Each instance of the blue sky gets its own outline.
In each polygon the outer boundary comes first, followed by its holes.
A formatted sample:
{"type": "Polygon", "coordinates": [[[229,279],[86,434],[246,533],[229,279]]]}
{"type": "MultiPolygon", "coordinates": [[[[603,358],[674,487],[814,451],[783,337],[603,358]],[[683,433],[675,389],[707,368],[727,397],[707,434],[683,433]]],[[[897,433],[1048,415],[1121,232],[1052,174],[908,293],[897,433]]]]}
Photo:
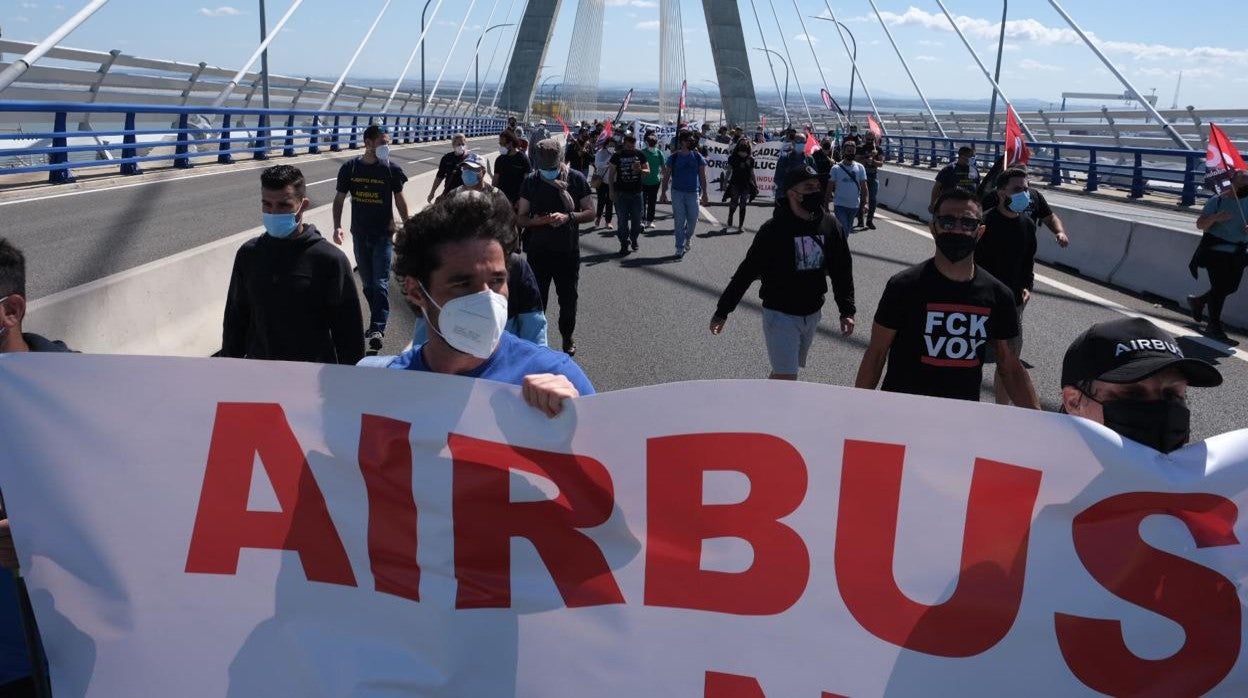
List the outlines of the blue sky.
{"type": "MultiPolygon", "coordinates": [[[[1143,93],[1156,88],[1160,106],[1170,107],[1179,70],[1184,70],[1180,107],[1248,107],[1248,49],[1234,43],[1248,24],[1248,2],[1227,2],[1181,11],[1174,0],[1063,0],[1062,4],[1097,41],[1143,93]]],[[[117,48],[129,54],[237,67],[252,53],[258,38],[257,0],[113,0],[63,43],[68,46],[98,50],[117,48]]],[[[1121,92],[1121,86],[1072,32],[1046,0],[1013,0],[1001,84],[1010,98],[1059,101],[1062,91],[1121,92]]],[[[985,98],[991,90],[933,0],[875,0],[929,98],[985,98]]],[[[385,0],[306,0],[269,51],[274,73],[336,77],[385,0]]],[[[658,0],[607,0],[601,80],[605,85],[658,84],[658,0]]],[[[483,26],[517,21],[525,0],[478,0],[469,14],[470,0],[444,0],[427,42],[427,78],[434,81],[449,53],[444,90],[458,91],[462,77],[471,72],[474,45],[483,26]],[[465,28],[453,54],[452,43],[461,23],[465,28]]],[[[913,91],[867,0],[831,0],[831,6],[858,38],[860,70],[873,94],[914,97],[913,91]]],[[[385,21],[351,73],[353,77],[396,78],[419,35],[421,0],[393,0],[385,21]]],[[[0,24],[5,38],[40,40],[83,4],[81,0],[0,0],[0,24]]],[[[994,62],[1001,7],[999,0],[944,0],[986,63],[994,62]]],[[[715,78],[700,0],[681,0],[689,84],[714,90],[707,81],[715,78]]],[[[809,94],[818,92],[820,79],[791,0],[773,0],[792,54],[795,76],[809,94]]],[[[841,99],[848,84],[849,63],[831,22],[807,22],[830,86],[841,99]]],[[[574,0],[564,0],[542,76],[563,74],[577,5],[574,0]]],[[[756,89],[775,93],[763,54],[750,51],[756,89]]],[[[740,2],[747,45],[761,46],[749,0],[740,2]]],[[[755,0],[770,47],[779,34],[767,0],[755,0]]],[[[481,70],[484,74],[496,39],[511,40],[510,28],[493,31],[482,44],[481,70]]],[[[823,0],[798,0],[803,15],[827,14],[823,0]]],[[[289,0],[268,0],[270,26],[287,10],[289,0]]],[[[491,80],[498,76],[507,45],[499,50],[491,80]]],[[[410,75],[419,75],[419,57],[410,75]]]]}

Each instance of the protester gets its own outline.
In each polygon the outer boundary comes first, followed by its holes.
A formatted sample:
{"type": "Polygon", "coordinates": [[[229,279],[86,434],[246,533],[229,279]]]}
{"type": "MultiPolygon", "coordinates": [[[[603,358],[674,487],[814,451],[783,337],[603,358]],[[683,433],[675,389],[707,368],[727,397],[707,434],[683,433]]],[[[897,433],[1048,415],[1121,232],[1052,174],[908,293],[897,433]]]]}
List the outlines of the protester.
{"type": "Polygon", "coordinates": [[[510,116],[508,119],[508,129],[513,132],[517,139],[524,139],[525,133],[522,127],[518,125],[516,117],[510,116]]]}
{"type": "Polygon", "coordinates": [[[729,133],[729,128],[726,126],[720,126],[714,139],[716,143],[725,144],[731,144],[733,140],[729,133]]]}
{"type": "Polygon", "coordinates": [[[550,137],[548,126],[546,120],[543,118],[539,120],[537,126],[532,131],[529,140],[532,142],[539,142],[550,137]]]}
{"type": "MultiPolygon", "coordinates": [[[[1032,202],[1026,170],[1012,169],[1002,173],[997,207],[986,212],[984,220],[985,231],[974,252],[975,264],[1011,289],[1019,320],[1019,334],[1008,341],[1015,354],[1020,356],[1023,342],[1022,320],[1025,307],[1030,301],[1034,284],[1034,264],[1037,248],[1035,223],[1025,212],[1032,202]]],[[[1010,404],[998,364],[994,385],[996,404],[1010,404]]],[[[995,351],[989,345],[984,363],[996,364],[995,351]]]]}
{"type": "Polygon", "coordinates": [[[840,145],[843,148],[847,143],[852,143],[856,146],[862,145],[862,136],[859,135],[858,130],[858,126],[854,124],[850,124],[846,133],[842,139],[840,145]]]}
{"type": "Polygon", "coordinates": [[[396,228],[393,209],[397,208],[400,223],[408,218],[408,207],[402,191],[408,177],[389,157],[390,135],[378,124],[371,124],[364,131],[365,153],[342,164],[337,176],[336,193],[333,205],[334,244],[342,245],[346,231],[342,228],[342,215],[346,198],[351,195],[351,232],[355,259],[362,282],[364,295],[370,310],[369,324],[365,336],[369,351],[381,351],[389,315],[388,281],[393,245],[392,239],[396,228]]]}
{"type": "Polygon", "coordinates": [[[974,161],[975,151],[972,146],[962,146],[958,151],[956,162],[948,164],[938,172],[931,194],[931,202],[930,211],[935,211],[935,202],[943,193],[959,188],[971,192],[975,192],[980,181],[980,175],[974,161]]]}
{"type": "Polygon", "coordinates": [[[594,213],[590,187],[583,175],[562,163],[560,143],[553,138],[537,143],[534,155],[536,172],[525,178],[517,208],[517,217],[520,225],[527,229],[528,239],[526,251],[540,290],[544,308],[549,306],[549,287],[553,280],[560,307],[558,322],[564,352],[575,356],[576,348],[574,337],[577,307],[580,257],[578,224],[591,221],[594,213]]]}
{"type": "Polygon", "coordinates": [[[984,229],[979,202],[970,191],[957,189],[940,195],[930,227],[937,248],[933,258],[900,272],[888,281],[877,308],[870,343],[862,359],[855,383],[857,388],[876,389],[887,363],[882,390],[976,401],[979,397],[985,347],[992,342],[1010,400],[1017,405],[1039,410],[1039,400],[1029,375],[1008,343],[1020,329],[1012,291],[974,263],[973,251],[984,229]]]}
{"type": "Polygon", "coordinates": [[[737,228],[739,233],[743,231],[748,205],[757,193],[755,162],[748,139],[743,138],[738,141],[735,151],[727,158],[729,201],[729,210],[727,218],[727,227],[732,228],[734,212],[740,211],[737,228]]]}
{"type": "Polygon", "coordinates": [[[553,418],[562,411],[565,399],[594,393],[593,385],[571,358],[505,332],[509,289],[506,250],[515,245],[515,216],[504,199],[483,192],[460,190],[414,216],[406,225],[398,243],[395,273],[402,278],[403,292],[408,301],[419,308],[433,334],[429,340],[393,357],[370,357],[359,365],[460,375],[523,386],[523,400],[553,418]]]}
{"type": "MultiPolygon", "coordinates": [[[[44,664],[42,647],[28,647],[24,630],[26,622],[35,623],[33,616],[23,617],[22,607],[29,602],[18,595],[25,591],[17,585],[14,574],[19,570],[17,555],[10,532],[10,525],[3,499],[0,494],[0,696],[19,698],[34,698],[39,695],[32,674],[32,653],[38,666],[44,664]]],[[[4,238],[0,238],[0,354],[32,352],[41,353],[68,353],[72,351],[62,342],[50,340],[36,334],[22,331],[28,309],[26,282],[26,263],[24,254],[4,238]]],[[[38,638],[38,629],[31,627],[32,635],[38,638]]],[[[10,405],[8,409],[20,409],[19,405],[10,405]]]]}
{"type": "Polygon", "coordinates": [[[619,218],[618,237],[622,256],[639,249],[639,239],[642,229],[643,196],[641,191],[643,175],[650,173],[647,159],[636,148],[636,138],[631,132],[624,136],[622,148],[612,156],[609,162],[607,179],[610,187],[610,195],[619,218]]]}
{"type": "Polygon", "coordinates": [[[1222,314],[1226,298],[1238,290],[1248,261],[1248,171],[1237,171],[1225,191],[1206,202],[1196,224],[1203,235],[1189,266],[1194,278],[1198,276],[1197,268],[1204,267],[1208,273],[1210,288],[1204,294],[1187,296],[1193,319],[1198,323],[1204,322],[1206,306],[1209,312],[1209,319],[1204,332],[1216,337],[1226,337],[1222,314]]]}
{"type": "Polygon", "coordinates": [[[863,166],[866,173],[867,199],[865,226],[863,214],[861,208],[857,217],[857,225],[872,230],[876,229],[874,218],[878,203],[878,195],[879,183],[878,176],[879,168],[885,164],[884,155],[878,144],[874,133],[869,131],[863,135],[863,141],[857,152],[857,159],[863,166]]]}
{"type": "Polygon", "coordinates": [[[812,168],[791,171],[786,201],[775,207],[773,217],[761,226],[743,260],[722,294],[710,323],[710,331],[717,335],[721,333],[731,312],[736,308],[749,286],[757,279],[761,280],[760,296],[763,303],[763,331],[771,367],[770,379],[797,380],[799,368],[804,366],[820,320],[827,287],[825,276],[830,277],[840,316],[840,329],[845,336],[853,333],[855,310],[851,254],[834,219],[824,212],[817,171],[812,168]]]}
{"type": "Polygon", "coordinates": [[[819,176],[821,191],[824,196],[823,200],[825,208],[831,197],[829,182],[831,178],[831,171],[836,162],[833,158],[833,152],[831,148],[832,140],[824,139],[819,146],[810,156],[810,160],[819,176]]]}
{"type": "Polygon", "coordinates": [[[565,160],[571,169],[578,171],[588,180],[590,176],[590,168],[594,161],[594,155],[590,144],[588,131],[582,130],[576,139],[570,139],[565,160]]]}
{"type": "MultiPolygon", "coordinates": [[[[1041,225],[1047,226],[1053,233],[1059,246],[1063,248],[1069,246],[1069,238],[1065,231],[1064,224],[1056,212],[1052,209],[1040,189],[1030,188],[1030,203],[1025,213],[1035,224],[1038,232],[1041,225]]],[[[999,201],[997,191],[1001,183],[999,180],[1004,173],[1004,158],[999,158],[984,176],[978,188],[977,192],[984,210],[988,211],[997,207],[999,201]]]]}
{"type": "Polygon", "coordinates": [[[265,169],[261,175],[262,217],[265,233],[243,244],[235,258],[225,306],[221,355],[225,357],[348,364],[356,364],[364,353],[362,319],[357,287],[346,256],[303,219],[310,204],[303,175],[295,166],[279,165],[265,169]]]}
{"type": "MultiPolygon", "coordinates": [[[[439,186],[445,184],[443,194],[454,189],[462,184],[460,168],[459,167],[468,152],[465,134],[457,133],[452,138],[452,152],[444,154],[440,160],[436,176],[426,202],[433,202],[437,194],[439,186]]],[[[520,138],[519,131],[511,128],[516,138],[520,138]]],[[[514,117],[508,120],[514,123],[514,117]]]]}
{"type": "Polygon", "coordinates": [[[862,215],[868,196],[866,171],[862,164],[856,162],[857,144],[851,141],[842,145],[842,159],[831,172],[830,187],[833,193],[832,200],[834,214],[841,226],[841,232],[847,236],[854,230],[854,217],[862,215]]]}
{"type": "Polygon", "coordinates": [[[523,180],[532,171],[531,162],[527,155],[518,150],[518,139],[509,131],[505,130],[499,134],[499,154],[494,161],[494,172],[492,178],[493,186],[497,187],[507,198],[513,207],[518,200],[523,180]]]}
{"type": "Polygon", "coordinates": [[[791,170],[814,166],[814,162],[805,152],[805,140],[798,137],[795,130],[790,128],[786,132],[781,154],[777,159],[774,177],[775,200],[778,204],[783,202],[786,196],[787,180],[787,173],[791,170]]]}
{"type": "Polygon", "coordinates": [[[763,128],[760,124],[755,130],[753,140],[755,144],[761,144],[765,143],[767,139],[763,128]]]}
{"type": "Polygon", "coordinates": [[[709,204],[706,170],[707,160],[693,149],[697,139],[692,133],[682,133],[677,151],[667,158],[661,185],[661,200],[666,202],[669,181],[671,186],[671,199],[674,223],[675,247],[675,257],[680,260],[690,250],[699,212],[699,194],[702,205],[709,204]]]}
{"type": "Polygon", "coordinates": [[[1186,397],[1188,387],[1216,387],[1222,383],[1222,376],[1214,366],[1200,359],[1185,357],[1174,338],[1143,318],[1124,318],[1094,325],[1074,340],[1065,353],[1061,375],[1063,412],[1088,419],[1104,426],[1126,438],[1164,453],[1174,452],[1189,441],[1191,416],[1186,397]]]}
{"type": "Polygon", "coordinates": [[[596,193],[597,203],[594,227],[599,229],[605,220],[607,229],[610,229],[614,213],[614,207],[610,194],[610,184],[607,180],[607,172],[610,161],[616,150],[616,142],[609,138],[599,143],[594,159],[594,175],[591,181],[596,193]]]}
{"type": "Polygon", "coordinates": [[[665,162],[663,152],[658,146],[657,136],[651,131],[647,131],[645,137],[646,147],[642,152],[648,167],[642,179],[642,190],[645,209],[645,228],[654,228],[654,223],[658,194],[665,162]]]}

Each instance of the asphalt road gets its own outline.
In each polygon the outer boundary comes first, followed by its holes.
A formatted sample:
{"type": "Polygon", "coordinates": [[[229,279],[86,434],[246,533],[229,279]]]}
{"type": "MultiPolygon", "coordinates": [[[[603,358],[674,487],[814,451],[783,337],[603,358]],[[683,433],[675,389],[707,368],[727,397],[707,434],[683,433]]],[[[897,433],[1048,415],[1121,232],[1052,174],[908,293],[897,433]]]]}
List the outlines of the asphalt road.
{"type": "MultiPolygon", "coordinates": [[[[288,162],[299,167],[305,175],[313,208],[333,201],[335,177],[341,164],[363,151],[347,151],[333,156],[311,156],[292,159],[274,158],[264,163],[241,162],[233,166],[208,166],[180,172],[164,172],[93,182],[81,188],[41,187],[21,194],[24,198],[0,202],[0,215],[6,224],[0,234],[18,246],[28,256],[28,297],[35,299],[150,262],[259,226],[259,173],[263,167],[288,162]]],[[[410,178],[436,168],[439,158],[451,149],[448,141],[425,145],[396,147],[393,154],[410,178]]],[[[409,202],[423,201],[428,191],[408,191],[409,202]]],[[[472,140],[475,148],[497,141],[492,137],[472,140]]]]}
{"type": "MultiPolygon", "coordinates": [[[[659,227],[645,232],[639,252],[620,259],[613,232],[583,229],[577,359],[601,392],[683,380],[765,377],[769,371],[762,337],[761,310],[755,284],[720,336],[711,336],[707,327],[719,294],[744,255],[754,233],[770,214],[770,207],[751,206],[744,234],[726,234],[718,223],[700,220],[691,254],[674,262],[669,206],[660,206],[659,227]]],[[[255,199],[258,170],[248,163],[232,172],[167,180],[123,188],[107,188],[18,203],[0,202],[6,234],[27,252],[32,272],[30,292],[34,299],[255,227],[259,217],[255,199]]],[[[1199,337],[1185,313],[1040,264],[1036,272],[1053,283],[1039,282],[1024,320],[1025,344],[1022,354],[1047,410],[1058,407],[1060,360],[1069,342],[1090,324],[1123,316],[1110,304],[1175,325],[1186,353],[1216,362],[1227,379],[1221,388],[1191,391],[1195,439],[1248,426],[1248,354],[1199,337]]],[[[932,243],[912,220],[881,211],[878,230],[858,233],[851,238],[858,306],[858,330],[849,338],[839,335],[832,298],[801,380],[852,386],[882,287],[891,275],[932,255],[932,243]]],[[[330,202],[333,180],[342,157],[300,158],[315,206],[330,202]]],[[[413,314],[391,284],[392,318],[383,353],[398,353],[411,338],[413,314]]],[[[447,143],[398,149],[395,154],[411,177],[434,168],[447,143]]],[[[558,347],[555,301],[551,298],[551,343],[558,347]]],[[[726,219],[726,207],[713,203],[706,212],[720,220],[726,219]]],[[[423,200],[425,191],[411,191],[408,198],[423,200]]],[[[983,396],[992,400],[988,376],[983,396]]],[[[1095,231],[1069,230],[1071,237],[1095,231]]]]}
{"type": "MultiPolygon", "coordinates": [[[[658,227],[645,231],[640,251],[621,259],[614,234],[604,230],[581,231],[582,260],[576,358],[600,392],[676,381],[763,377],[770,373],[761,329],[761,308],[755,283],[719,337],[707,329],[719,295],[744,255],[756,230],[770,215],[770,207],[751,206],[744,234],[723,234],[719,225],[700,220],[692,251],[679,263],[670,257],[674,246],[669,207],[660,205],[658,227]]],[[[829,295],[824,317],[801,380],[852,386],[870,332],[871,320],[885,282],[896,272],[933,255],[931,240],[901,226],[919,229],[921,224],[881,211],[876,229],[851,236],[858,311],[858,328],[851,337],[840,336],[834,303],[829,295]]],[[[1190,391],[1195,439],[1248,427],[1248,402],[1241,397],[1248,388],[1248,355],[1241,351],[1238,359],[1198,342],[1190,318],[1174,308],[1166,308],[1061,271],[1038,265],[1036,274],[1187,330],[1179,341],[1186,354],[1216,362],[1226,379],[1221,388],[1190,391]]],[[[1024,319],[1025,342],[1022,354],[1046,409],[1058,409],[1061,359],[1070,341],[1091,324],[1122,317],[1122,313],[1065,290],[1040,282],[1024,319]]],[[[392,288],[391,324],[383,354],[399,353],[411,336],[412,313],[392,288]]],[[[554,292],[548,313],[552,346],[559,347],[554,292]]],[[[726,219],[726,207],[713,204],[706,210],[720,221],[726,219]]],[[[992,401],[990,372],[986,372],[983,399],[992,401]]],[[[1092,233],[1071,229],[1071,235],[1092,233]]]]}

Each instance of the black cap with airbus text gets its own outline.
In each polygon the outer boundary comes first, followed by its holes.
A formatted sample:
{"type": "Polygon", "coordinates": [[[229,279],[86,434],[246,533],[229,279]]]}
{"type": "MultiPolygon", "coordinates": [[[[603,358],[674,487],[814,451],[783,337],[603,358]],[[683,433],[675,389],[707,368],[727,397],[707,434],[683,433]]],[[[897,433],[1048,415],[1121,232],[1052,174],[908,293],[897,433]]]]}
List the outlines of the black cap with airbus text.
{"type": "Polygon", "coordinates": [[[1148,320],[1141,318],[1126,318],[1094,325],[1074,340],[1064,357],[1061,379],[1062,386],[1074,386],[1084,380],[1098,380],[1111,383],[1132,383],[1149,377],[1167,368],[1176,368],[1183,372],[1191,387],[1213,387],[1222,384],[1222,375],[1212,364],[1199,359],[1185,357],[1176,340],[1148,320]]]}

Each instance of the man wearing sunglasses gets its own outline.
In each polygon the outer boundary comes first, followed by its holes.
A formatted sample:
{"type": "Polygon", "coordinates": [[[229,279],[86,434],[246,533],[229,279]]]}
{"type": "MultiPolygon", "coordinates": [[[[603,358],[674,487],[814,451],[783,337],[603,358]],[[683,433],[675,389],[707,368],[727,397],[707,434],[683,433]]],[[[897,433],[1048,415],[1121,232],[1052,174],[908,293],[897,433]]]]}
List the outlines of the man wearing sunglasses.
{"type": "Polygon", "coordinates": [[[970,191],[955,189],[941,194],[935,202],[935,216],[930,225],[936,248],[933,258],[900,272],[888,281],[876,311],[870,343],[862,360],[855,384],[857,388],[875,389],[884,375],[882,389],[887,391],[979,401],[985,352],[990,345],[994,349],[1008,396],[1015,405],[1039,410],[1039,400],[1031,379],[1008,342],[1019,334],[1019,319],[1011,289],[975,264],[973,253],[984,228],[980,205],[970,191]]]}

